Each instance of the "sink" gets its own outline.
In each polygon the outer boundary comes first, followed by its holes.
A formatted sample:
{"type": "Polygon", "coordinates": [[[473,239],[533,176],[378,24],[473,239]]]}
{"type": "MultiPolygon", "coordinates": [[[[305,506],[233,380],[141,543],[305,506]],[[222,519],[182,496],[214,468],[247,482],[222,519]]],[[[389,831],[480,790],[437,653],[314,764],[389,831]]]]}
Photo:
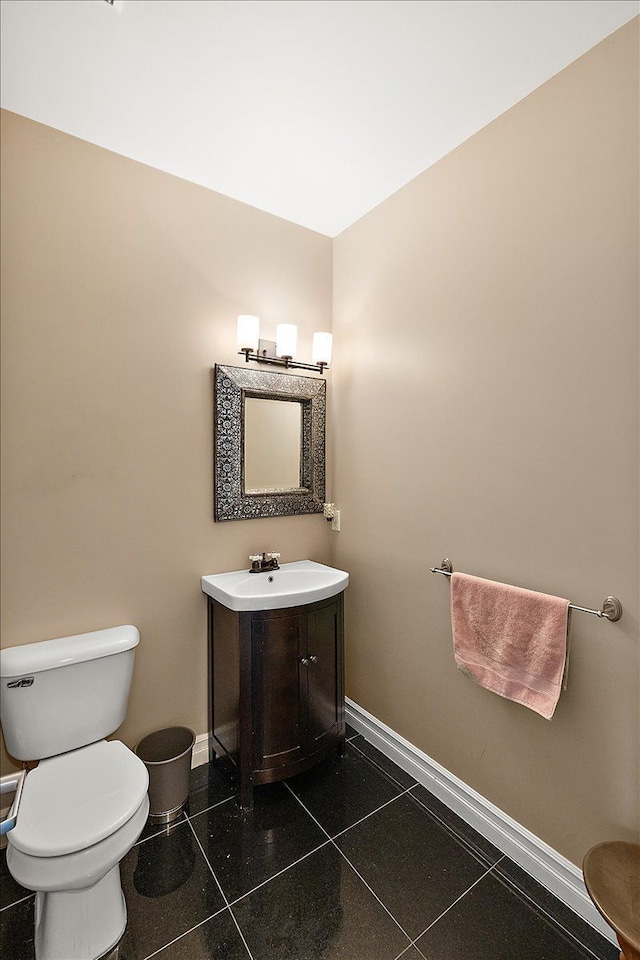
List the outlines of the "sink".
{"type": "Polygon", "coordinates": [[[329,598],[340,593],[347,587],[349,580],[348,573],[314,561],[306,560],[281,564],[280,569],[253,574],[245,570],[201,577],[202,591],[233,611],[250,611],[286,608],[310,603],[329,598]]]}

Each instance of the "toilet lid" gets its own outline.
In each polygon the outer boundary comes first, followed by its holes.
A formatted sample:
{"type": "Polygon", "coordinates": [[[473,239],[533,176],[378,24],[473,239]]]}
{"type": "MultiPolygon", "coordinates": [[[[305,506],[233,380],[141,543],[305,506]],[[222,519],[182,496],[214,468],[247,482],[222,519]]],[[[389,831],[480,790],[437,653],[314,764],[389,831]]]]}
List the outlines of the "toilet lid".
{"type": "Polygon", "coordinates": [[[15,828],[9,833],[10,843],[17,849],[32,856],[51,857],[71,853],[93,845],[113,833],[131,818],[143,800],[148,788],[148,773],[142,761],[121,742],[104,740],[43,761],[26,776],[15,828]]]}

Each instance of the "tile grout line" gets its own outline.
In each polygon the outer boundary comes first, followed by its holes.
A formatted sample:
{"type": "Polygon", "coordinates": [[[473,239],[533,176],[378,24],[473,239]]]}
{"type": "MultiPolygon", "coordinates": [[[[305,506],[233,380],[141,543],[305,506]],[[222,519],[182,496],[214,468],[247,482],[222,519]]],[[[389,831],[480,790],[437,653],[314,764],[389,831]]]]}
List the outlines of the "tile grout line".
{"type": "MultiPolygon", "coordinates": [[[[346,737],[345,741],[368,763],[402,791],[399,794],[332,837],[307,808],[284,780],[283,784],[292,795],[331,841],[341,836],[401,796],[410,794],[412,799],[468,853],[490,872],[495,867],[505,858],[505,854],[496,849],[500,856],[491,864],[489,855],[473,844],[471,840],[460,834],[445,820],[432,810],[416,795],[412,791],[421,784],[415,781],[407,788],[360,748],[355,741],[361,739],[368,742],[360,733],[356,732],[350,737],[346,737]]],[[[517,891],[526,898],[535,910],[545,916],[550,923],[564,932],[570,939],[588,952],[595,960],[599,960],[598,955],[551,913],[539,904],[516,884],[517,891]]],[[[286,867],[245,894],[233,901],[234,904],[290,868],[286,867]]],[[[196,814],[184,816],[189,820],[234,798],[229,797],[196,814]]],[[[290,866],[294,866],[312,853],[322,848],[323,843],[290,866]]]]}
{"type": "Polygon", "coordinates": [[[217,808],[236,799],[233,794],[230,796],[222,799],[194,813],[190,814],[184,813],[185,818],[190,822],[191,820],[196,818],[217,808]]]}
{"type": "Polygon", "coordinates": [[[169,946],[170,946],[176,943],[184,937],[216,917],[225,911],[226,907],[223,907],[215,913],[196,924],[188,930],[164,944],[152,953],[146,956],[143,960],[151,960],[151,958],[155,957],[169,946]]]}
{"type": "MultiPolygon", "coordinates": [[[[468,853],[481,862],[484,866],[488,866],[488,856],[463,835],[459,834],[453,827],[432,810],[416,795],[411,792],[420,785],[416,780],[410,787],[406,788],[405,793],[411,793],[412,798],[468,853]]],[[[600,960],[590,947],[564,926],[562,922],[540,905],[529,895],[517,888],[519,893],[526,897],[535,909],[562,931],[582,948],[586,950],[595,960],[600,960]]],[[[347,741],[359,754],[397,785],[402,787],[402,784],[362,750],[354,741],[359,738],[356,736],[347,741]]],[[[496,866],[504,857],[504,853],[491,865],[490,869],[496,866]]],[[[362,738],[367,742],[366,738],[362,738]]]]}
{"type": "Polygon", "coordinates": [[[490,861],[489,856],[473,845],[472,841],[460,834],[449,824],[436,813],[429,808],[417,795],[411,792],[422,784],[414,780],[411,786],[404,788],[401,782],[395,778],[357,746],[352,740],[351,745],[359,754],[395,784],[404,790],[404,794],[410,793],[412,797],[425,811],[431,817],[468,853],[481,862],[483,866],[488,866],[490,861]]]}
{"type": "MultiPolygon", "coordinates": [[[[506,858],[503,852],[493,864],[488,864],[488,856],[452,827],[412,792],[420,784],[416,781],[406,787],[380,766],[354,743],[359,738],[357,734],[346,740],[360,757],[400,790],[398,794],[332,837],[286,781],[283,785],[318,827],[327,839],[300,858],[277,872],[234,900],[228,900],[191,823],[193,819],[233,799],[228,797],[194,814],[184,813],[184,817],[190,828],[221,893],[225,906],[149,956],[147,960],[184,936],[228,909],[250,958],[254,960],[232,908],[255,892],[330,844],[353,871],[409,942],[395,959],[399,960],[413,948],[424,958],[417,941],[422,937],[484,879],[495,870],[506,858]],[[414,939],[408,934],[335,841],[357,826],[401,797],[408,795],[470,855],[485,867],[484,872],[414,939]]],[[[521,888],[505,874],[501,879],[507,889],[523,898],[535,912],[544,917],[548,922],[596,960],[599,960],[598,955],[543,906],[539,905],[531,895],[521,888]]],[[[497,872],[493,875],[498,878],[497,872]]]]}
{"type": "Polygon", "coordinates": [[[327,839],[304,855],[272,875],[246,892],[242,894],[234,900],[228,903],[231,908],[243,900],[292,868],[305,860],[312,855],[328,845],[331,839],[327,839]]]}
{"type": "MultiPolygon", "coordinates": [[[[411,938],[399,922],[386,906],[380,898],[361,875],[345,854],[315,817],[308,809],[299,797],[294,794],[288,784],[284,784],[296,798],[302,807],[307,813],[317,824],[327,836],[331,844],[338,852],[384,910],[410,942],[405,949],[412,945],[411,938]]],[[[395,797],[376,809],[380,810],[387,806],[399,797],[395,797]]],[[[342,836],[350,827],[336,835],[336,837],[342,836]]],[[[356,823],[362,823],[368,817],[364,817],[356,823]]],[[[397,796],[404,796],[403,792],[397,796]]]]}
{"type": "MultiPolygon", "coordinates": [[[[233,797],[226,798],[191,816],[184,813],[184,822],[188,823],[191,830],[220,891],[225,906],[147,956],[144,960],[150,960],[163,950],[228,909],[249,956],[250,960],[254,959],[234,913],[232,907],[329,844],[333,846],[409,941],[396,960],[402,960],[403,955],[413,947],[424,957],[417,941],[505,859],[504,853],[493,864],[414,939],[410,936],[340,848],[334,841],[401,797],[411,793],[416,784],[404,789],[397,795],[332,837],[287,783],[283,782],[284,786],[316,824],[327,839],[306,854],[232,901],[228,900],[194,829],[191,820],[233,799],[233,797]]],[[[508,889],[513,884],[517,893],[525,899],[536,912],[541,914],[553,925],[560,930],[574,943],[587,952],[595,960],[599,960],[598,955],[528,894],[506,876],[502,879],[508,889]]],[[[411,797],[437,822],[460,842],[459,838],[452,829],[416,797],[411,797]]],[[[402,786],[374,763],[367,755],[358,750],[365,759],[382,772],[398,787],[402,786]]],[[[28,900],[28,896],[3,908],[0,912],[28,900]]],[[[158,836],[154,834],[140,843],[158,836]]],[[[460,843],[466,849],[467,843],[460,843]]]]}
{"type": "MultiPolygon", "coordinates": [[[[411,793],[412,798],[468,853],[480,862],[483,866],[487,866],[490,857],[463,835],[459,834],[455,829],[422,801],[419,796],[412,793],[415,788],[422,785],[416,780],[412,786],[406,789],[404,793],[411,793]]],[[[529,902],[536,912],[542,915],[554,926],[562,932],[595,960],[600,960],[599,955],[593,951],[591,947],[565,926],[563,922],[541,905],[530,895],[521,889],[514,881],[517,892],[529,902]]],[[[361,737],[365,742],[370,743],[362,734],[347,739],[353,749],[397,785],[403,785],[373,759],[366,754],[354,741],[361,737]]],[[[489,872],[505,858],[505,854],[498,850],[501,855],[489,868],[489,872]]]]}
{"type": "MultiPolygon", "coordinates": [[[[457,831],[434,811],[429,808],[417,795],[411,792],[421,785],[416,780],[411,786],[405,789],[403,795],[409,793],[412,797],[425,811],[437,823],[469,854],[491,870],[504,859],[505,855],[498,851],[502,855],[490,865],[488,855],[457,831]]],[[[568,929],[564,925],[559,919],[539,904],[528,894],[517,887],[518,892],[522,894],[527,899],[537,912],[543,914],[550,922],[560,929],[574,942],[589,953],[596,960],[600,960],[592,949],[568,929]]],[[[361,756],[396,785],[402,788],[402,784],[372,758],[367,755],[355,742],[361,734],[347,740],[352,748],[361,756]]],[[[341,836],[345,831],[335,836],[341,836]]]]}
{"type": "MultiPolygon", "coordinates": [[[[286,781],[282,781],[282,784],[291,795],[295,799],[323,833],[327,839],[304,855],[255,886],[232,901],[228,901],[224,893],[212,867],[196,835],[196,839],[210,870],[214,876],[223,897],[229,909],[261,888],[283,874],[315,853],[330,843],[342,854],[357,875],[359,875],[353,866],[339,849],[336,844],[333,844],[333,839],[329,833],[309,810],[295,793],[286,781]]],[[[362,822],[374,813],[377,812],[407,793],[412,788],[402,788],[402,785],[385,774],[395,785],[401,789],[401,792],[364,817],[354,823],[336,835],[336,837],[340,836],[358,824],[362,822]]],[[[195,836],[195,832],[191,824],[191,820],[195,817],[199,816],[203,813],[209,811],[215,807],[235,798],[231,797],[218,802],[205,810],[199,812],[190,816],[184,814],[195,836]]],[[[362,757],[375,766],[371,760],[364,754],[360,751],[358,751],[362,757]]],[[[365,880],[360,877],[363,883],[368,887],[365,880]]],[[[379,900],[375,893],[371,890],[371,893],[379,900]]],[[[357,732],[351,740],[357,738],[357,732]]],[[[384,908],[388,912],[387,908],[379,901],[384,908]]],[[[381,768],[376,768],[384,772],[381,768]]],[[[392,917],[396,923],[395,918],[392,917]]]]}
{"type": "Polygon", "coordinates": [[[400,954],[395,957],[395,960],[402,960],[403,956],[404,958],[412,948],[419,951],[421,957],[423,956],[419,949],[414,944],[410,943],[409,945],[402,950],[400,954]]]}
{"type": "MultiPolygon", "coordinates": [[[[327,836],[327,840],[315,847],[297,860],[285,867],[232,901],[228,900],[193,827],[189,819],[188,822],[192,832],[210,870],[217,884],[226,905],[232,917],[245,946],[251,960],[255,960],[252,955],[232,908],[237,904],[255,892],[303,861],[316,852],[331,843],[331,839],[324,829],[318,824],[323,833],[327,836]]],[[[289,789],[288,784],[283,784],[289,789]]],[[[290,791],[294,797],[296,796],[290,791]]],[[[211,916],[218,916],[216,914],[211,916]]]]}
{"type": "MultiPolygon", "coordinates": [[[[157,839],[165,834],[167,825],[175,828],[187,823],[191,832],[222,897],[224,905],[179,935],[171,939],[146,956],[145,960],[155,958],[168,948],[228,910],[246,950],[247,960],[255,960],[232,908],[252,894],[330,844],[362,882],[389,917],[409,941],[394,960],[401,960],[413,950],[424,960],[428,960],[418,945],[418,941],[481,882],[490,875],[501,883],[511,896],[520,898],[531,911],[549,924],[551,928],[585,953],[585,959],[602,960],[596,943],[593,948],[583,941],[579,933],[575,933],[547,907],[537,902],[535,893],[530,893],[505,871],[504,862],[510,859],[496,848],[499,857],[493,864],[488,864],[488,857],[444,820],[413,792],[420,784],[416,781],[406,788],[365,753],[353,742],[361,736],[356,734],[347,741],[359,756],[397,788],[399,793],[332,837],[285,781],[283,785],[317,826],[326,839],[307,853],[232,901],[227,898],[193,825],[193,820],[233,800],[234,796],[224,798],[193,814],[182,811],[181,818],[169,825],[160,823],[156,832],[137,842],[134,847],[141,846],[148,840],[157,839]],[[337,840],[401,797],[408,795],[423,809],[425,813],[485,868],[484,872],[414,939],[405,930],[338,845],[337,840]]],[[[28,891],[25,896],[0,908],[0,914],[24,903],[35,897],[28,891]]]]}
{"type": "Polygon", "coordinates": [[[346,828],[336,833],[334,837],[326,830],[287,783],[283,780],[283,784],[286,788],[298,802],[309,816],[310,816],[327,837],[328,839],[332,840],[342,835],[398,799],[406,794],[410,788],[403,790],[398,794],[382,804],[378,807],[346,828]]]}
{"type": "Polygon", "coordinates": [[[346,833],[363,822],[406,795],[409,791],[408,789],[403,791],[396,796],[387,801],[368,814],[356,821],[352,824],[335,834],[331,839],[334,840],[339,837],[341,837],[346,833]]]}
{"type": "Polygon", "coordinates": [[[228,900],[213,868],[207,856],[194,828],[189,820],[187,820],[190,829],[210,871],[217,885],[226,906],[242,940],[250,960],[254,960],[254,958],[228,900]]]}
{"type": "MultiPolygon", "coordinates": [[[[207,857],[191,824],[191,818],[210,811],[233,799],[232,796],[223,799],[190,816],[183,809],[181,818],[169,824],[173,829],[183,824],[188,825],[200,849],[209,870],[213,876],[223,898],[225,905],[178,936],[164,944],[144,959],[147,960],[158,955],[162,950],[178,941],[201,926],[223,913],[228,908],[236,926],[238,926],[224,893],[207,857]]],[[[136,843],[133,847],[139,847],[148,841],[162,836],[168,824],[159,824],[156,832],[136,843]]],[[[252,960],[253,958],[240,929],[240,935],[252,960]]]]}
{"type": "MultiPolygon", "coordinates": [[[[306,854],[232,901],[227,901],[213,870],[200,844],[199,845],[210,869],[235,920],[231,907],[235,905],[256,891],[321,849],[329,843],[332,844],[402,932],[407,936],[410,942],[396,960],[400,960],[403,954],[413,946],[424,957],[416,942],[422,936],[483,879],[497,867],[507,857],[502,853],[493,864],[487,865],[486,856],[476,849],[470,847],[468,843],[457,835],[450,826],[410,792],[419,785],[417,782],[404,789],[397,795],[332,837],[296,794],[288,783],[283,780],[283,785],[311,818],[328,839],[310,851],[306,854]],[[459,843],[467,853],[483,863],[486,868],[484,873],[426,928],[413,940],[358,871],[345,854],[334,841],[355,827],[403,796],[409,795],[440,825],[459,843]]],[[[571,940],[589,953],[596,960],[600,960],[590,947],[580,940],[557,919],[539,904],[528,894],[516,886],[517,892],[523,896],[529,902],[536,912],[543,914],[552,924],[563,931],[571,940]]],[[[391,777],[353,744],[358,753],[398,786],[403,787],[398,781],[391,777]]],[[[224,803],[233,798],[228,798],[213,805],[209,810],[224,803]]],[[[207,811],[200,811],[196,816],[207,811]]],[[[186,821],[190,823],[190,817],[186,821]]]]}
{"type": "Polygon", "coordinates": [[[461,900],[483,879],[490,873],[498,863],[506,858],[503,854],[496,863],[491,866],[452,903],[436,919],[431,922],[428,927],[413,940],[411,945],[418,951],[423,960],[427,960],[426,956],[418,945],[418,940],[461,900]]]}
{"type": "Polygon", "coordinates": [[[35,898],[35,892],[31,892],[17,900],[0,908],[0,913],[11,908],[23,903],[31,898],[35,898]]]}
{"type": "Polygon", "coordinates": [[[505,855],[496,848],[499,856],[493,864],[489,864],[489,855],[482,852],[480,848],[474,846],[472,842],[459,833],[434,811],[429,808],[420,798],[421,797],[411,792],[418,786],[423,786],[417,783],[408,789],[412,797],[433,820],[437,823],[468,853],[478,860],[485,866],[495,866],[505,855]]]}
{"type": "Polygon", "coordinates": [[[365,886],[404,935],[410,941],[405,950],[413,944],[412,939],[397,919],[358,871],[338,845],[331,839],[331,842],[334,847],[365,886]]]}
{"type": "MultiPolygon", "coordinates": [[[[408,787],[403,787],[403,785],[384,770],[354,744],[350,745],[356,750],[359,755],[369,763],[387,779],[397,787],[401,791],[396,795],[366,815],[336,834],[333,838],[297,795],[286,781],[283,781],[283,785],[311,818],[328,839],[326,841],[286,867],[274,874],[258,885],[240,896],[233,901],[228,901],[201,845],[197,837],[198,843],[209,868],[214,876],[223,897],[232,915],[240,933],[241,932],[234,915],[231,907],[247,897],[279,876],[286,872],[312,855],[321,849],[329,843],[334,847],[373,896],[389,916],[410,942],[401,953],[405,953],[412,945],[420,952],[419,948],[399,922],[359,872],[339,846],[335,843],[335,839],[339,838],[352,829],[400,798],[408,794],[418,785],[417,781],[413,783],[408,787]]],[[[452,834],[457,841],[460,842],[458,836],[450,830],[445,823],[438,818],[434,816],[434,819],[444,827],[447,827],[447,831],[452,834]]],[[[227,798],[212,806],[210,809],[221,804],[232,798],[227,798]]],[[[466,844],[461,844],[467,853],[472,854],[466,844]]],[[[433,815],[424,804],[420,804],[429,815],[433,815]]],[[[192,830],[196,834],[191,825],[190,818],[185,814],[192,830]]],[[[491,865],[482,876],[486,875],[492,869],[491,865]]],[[[418,798],[412,795],[412,799],[419,803],[418,798]]],[[[205,811],[201,811],[193,816],[198,816],[205,811]]],[[[357,735],[351,739],[356,739],[357,735]]],[[[424,935],[425,930],[420,935],[424,935]]],[[[347,739],[346,742],[351,742],[347,739]]]]}
{"type": "Polygon", "coordinates": [[[156,839],[160,836],[166,835],[167,828],[174,829],[187,821],[185,814],[182,812],[179,818],[164,824],[161,823],[157,824],[157,830],[153,833],[143,839],[138,839],[133,846],[132,849],[139,848],[145,843],[151,840],[156,839]]]}
{"type": "MultiPolygon", "coordinates": [[[[551,918],[556,925],[570,938],[573,943],[577,944],[580,948],[584,950],[595,960],[599,960],[598,955],[585,943],[580,939],[579,939],[561,923],[553,918],[551,918]]],[[[614,949],[618,949],[616,945],[609,941],[614,949]]],[[[545,916],[551,916],[545,912],[547,911],[540,911],[544,912],[545,916]]]]}
{"type": "Polygon", "coordinates": [[[367,814],[337,833],[332,837],[328,832],[305,805],[302,801],[291,789],[288,784],[285,783],[286,788],[288,789],[303,808],[330,840],[343,836],[343,835],[354,827],[362,823],[369,818],[408,793],[410,788],[405,789],[367,814]]]}
{"type": "Polygon", "coordinates": [[[426,956],[418,946],[414,940],[410,945],[400,956],[395,959],[398,960],[402,960],[402,956],[407,953],[408,950],[414,949],[422,960],[429,960],[426,956]]]}
{"type": "MultiPolygon", "coordinates": [[[[402,789],[411,789],[420,784],[412,777],[414,781],[410,787],[404,788],[402,783],[395,778],[373,759],[366,754],[354,741],[354,740],[358,738],[354,738],[350,741],[346,741],[365,759],[394,783],[402,789]]],[[[362,737],[367,743],[366,739],[362,737]]],[[[411,776],[408,773],[407,776],[411,776]]]]}
{"type": "Polygon", "coordinates": [[[168,823],[163,824],[161,823],[157,824],[158,830],[141,840],[137,840],[133,847],[139,847],[150,840],[155,839],[164,834],[167,827],[174,828],[184,823],[190,822],[190,820],[214,809],[234,799],[232,796],[216,802],[196,813],[189,815],[183,810],[180,817],[168,823]]]}
{"type": "MultiPolygon", "coordinates": [[[[212,874],[223,898],[225,905],[190,928],[178,936],[168,941],[156,950],[144,958],[144,960],[150,960],[169,946],[177,942],[187,935],[200,927],[209,921],[223,913],[229,906],[217,878],[201,845],[195,832],[188,819],[186,821],[199,847],[208,868],[212,874]]],[[[154,837],[159,836],[155,833],[154,837]]],[[[145,839],[153,839],[151,837],[145,839]]]]}
{"type": "MultiPolygon", "coordinates": [[[[532,895],[528,893],[519,886],[516,881],[511,879],[506,873],[501,876],[496,875],[497,880],[503,883],[512,894],[520,896],[524,900],[530,905],[534,912],[541,915],[549,922],[552,927],[559,928],[574,943],[596,960],[600,960],[599,956],[593,951],[589,945],[585,943],[580,939],[557,918],[544,907],[535,900],[532,895]]],[[[493,866],[498,866],[499,861],[493,866]]],[[[599,933],[594,927],[594,932],[599,933]]],[[[506,859],[505,855],[500,859],[506,859]]],[[[612,943],[614,950],[616,945],[612,943]]]]}
{"type": "Polygon", "coordinates": [[[421,949],[417,945],[417,941],[437,923],[458,903],[479,883],[494,869],[495,863],[494,865],[485,870],[485,872],[479,877],[461,894],[437,917],[412,941],[412,945],[417,947],[415,948],[419,950],[421,949]]]}

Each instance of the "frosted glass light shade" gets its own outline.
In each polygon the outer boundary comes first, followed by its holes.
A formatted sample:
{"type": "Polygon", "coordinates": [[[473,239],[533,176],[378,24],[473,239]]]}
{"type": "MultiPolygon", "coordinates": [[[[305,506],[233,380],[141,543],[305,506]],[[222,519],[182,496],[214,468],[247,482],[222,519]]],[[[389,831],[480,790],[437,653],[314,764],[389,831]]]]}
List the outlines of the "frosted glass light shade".
{"type": "Polygon", "coordinates": [[[318,364],[329,365],[331,361],[332,349],[332,334],[324,332],[317,332],[313,334],[312,357],[312,364],[318,364]]]}
{"type": "Polygon", "coordinates": [[[278,324],[276,330],[276,357],[293,359],[296,355],[297,337],[297,327],[293,324],[278,324]]]}
{"type": "Polygon", "coordinates": [[[238,350],[247,350],[255,352],[258,350],[259,342],[259,317],[251,315],[239,315],[237,319],[237,342],[238,350]]]}

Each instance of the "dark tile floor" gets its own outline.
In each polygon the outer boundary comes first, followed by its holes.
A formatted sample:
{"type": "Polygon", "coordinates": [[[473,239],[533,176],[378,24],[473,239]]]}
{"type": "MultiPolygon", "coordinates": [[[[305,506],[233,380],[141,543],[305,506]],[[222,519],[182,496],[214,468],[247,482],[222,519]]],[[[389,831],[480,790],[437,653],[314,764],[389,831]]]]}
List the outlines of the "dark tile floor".
{"type": "MultiPolygon", "coordinates": [[[[343,759],[330,760],[304,775],[256,791],[254,811],[242,815],[218,767],[193,770],[192,790],[184,816],[172,829],[148,827],[120,866],[128,910],[128,927],[118,950],[119,960],[251,960],[458,960],[617,960],[615,948],[351,729],[343,759]]],[[[3,960],[33,959],[33,896],[17,885],[7,873],[4,852],[1,860],[0,944],[3,960]]]]}

